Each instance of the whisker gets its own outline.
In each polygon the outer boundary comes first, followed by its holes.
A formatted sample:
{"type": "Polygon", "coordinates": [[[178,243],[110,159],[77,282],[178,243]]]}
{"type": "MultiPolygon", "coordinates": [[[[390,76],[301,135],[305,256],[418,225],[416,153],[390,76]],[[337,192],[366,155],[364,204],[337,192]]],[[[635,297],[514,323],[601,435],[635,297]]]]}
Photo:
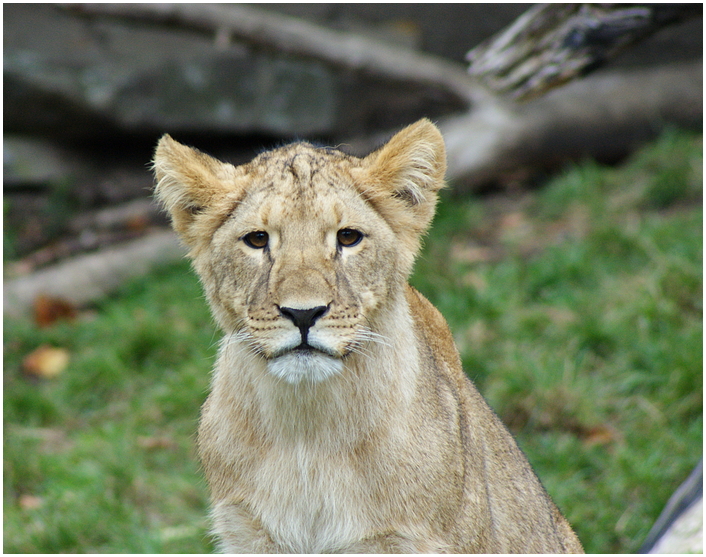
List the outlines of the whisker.
{"type": "Polygon", "coordinates": [[[391,347],[391,343],[389,342],[389,338],[381,334],[377,333],[373,331],[368,328],[362,328],[357,331],[357,336],[359,336],[361,341],[363,340],[377,343],[387,347],[391,347]]]}
{"type": "Polygon", "coordinates": [[[373,357],[372,353],[363,349],[359,347],[354,346],[350,346],[349,349],[351,353],[359,354],[364,357],[369,358],[373,357]]]}
{"type": "Polygon", "coordinates": [[[225,336],[221,341],[221,345],[223,348],[237,344],[244,344],[246,349],[243,355],[247,357],[249,364],[253,364],[259,352],[258,349],[257,344],[252,334],[244,330],[240,330],[225,336]]]}
{"type": "Polygon", "coordinates": [[[361,340],[357,340],[350,343],[347,348],[352,353],[360,354],[362,356],[366,358],[374,358],[373,352],[370,346],[365,343],[361,340]]]}

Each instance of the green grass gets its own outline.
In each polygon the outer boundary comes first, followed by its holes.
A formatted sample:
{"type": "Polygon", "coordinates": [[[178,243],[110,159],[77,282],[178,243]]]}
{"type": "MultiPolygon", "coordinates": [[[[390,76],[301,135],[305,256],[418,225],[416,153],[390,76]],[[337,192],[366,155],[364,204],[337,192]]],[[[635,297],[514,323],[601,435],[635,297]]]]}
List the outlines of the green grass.
{"type": "Polygon", "coordinates": [[[94,314],[74,324],[60,323],[41,331],[27,323],[6,322],[4,404],[5,419],[4,548],[5,552],[137,552],[198,553],[212,550],[206,535],[206,488],[198,470],[193,441],[200,406],[205,397],[217,338],[198,284],[185,263],[155,274],[123,290],[118,297],[102,302],[94,314]],[[39,382],[29,380],[20,374],[20,357],[44,343],[70,350],[71,365],[58,379],[39,382]],[[22,509],[21,496],[38,496],[42,502],[38,509],[22,509]]]}
{"type": "MultiPolygon", "coordinates": [[[[534,192],[500,199],[445,198],[412,280],[447,317],[461,351],[465,369],[516,436],[553,498],[571,521],[588,552],[635,552],[670,495],[702,455],[702,137],[671,131],[618,168],[605,168],[590,162],[571,168],[534,192]]],[[[4,432],[4,552],[207,552],[213,549],[207,534],[207,493],[194,453],[194,438],[199,408],[204,400],[218,337],[194,275],[183,262],[131,284],[78,321],[39,330],[27,322],[5,319],[4,432]],[[53,380],[33,381],[20,374],[22,357],[44,343],[70,350],[69,368],[53,380]]]]}

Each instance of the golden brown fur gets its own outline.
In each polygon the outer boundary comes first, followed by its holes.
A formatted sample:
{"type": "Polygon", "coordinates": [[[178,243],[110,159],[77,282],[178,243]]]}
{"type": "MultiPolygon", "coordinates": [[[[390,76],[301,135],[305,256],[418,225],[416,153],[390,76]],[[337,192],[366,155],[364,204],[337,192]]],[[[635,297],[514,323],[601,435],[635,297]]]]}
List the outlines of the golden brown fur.
{"type": "Polygon", "coordinates": [[[164,137],[155,152],[156,195],[170,213],[174,227],[188,247],[216,319],[224,332],[209,397],[203,408],[198,437],[199,452],[212,494],[214,533],[225,552],[424,552],[582,552],[578,539],[545,492],[515,442],[462,371],[458,353],[443,317],[423,296],[406,284],[421,238],[430,223],[445,170],[444,142],[434,125],[424,119],[397,134],[379,150],[362,159],[299,142],[261,155],[248,164],[234,168],[164,137]]]}

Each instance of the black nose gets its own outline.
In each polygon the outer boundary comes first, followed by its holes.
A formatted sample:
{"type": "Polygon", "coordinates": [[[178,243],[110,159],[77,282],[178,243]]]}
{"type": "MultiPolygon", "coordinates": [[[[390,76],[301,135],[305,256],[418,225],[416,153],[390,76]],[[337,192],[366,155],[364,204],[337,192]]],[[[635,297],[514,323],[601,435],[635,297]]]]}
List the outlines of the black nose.
{"type": "Polygon", "coordinates": [[[303,344],[306,344],[308,332],[311,326],[313,326],[317,319],[324,315],[328,311],[328,306],[318,306],[313,308],[301,309],[297,309],[285,307],[279,307],[279,310],[283,316],[291,320],[295,326],[299,328],[301,335],[303,344]]]}

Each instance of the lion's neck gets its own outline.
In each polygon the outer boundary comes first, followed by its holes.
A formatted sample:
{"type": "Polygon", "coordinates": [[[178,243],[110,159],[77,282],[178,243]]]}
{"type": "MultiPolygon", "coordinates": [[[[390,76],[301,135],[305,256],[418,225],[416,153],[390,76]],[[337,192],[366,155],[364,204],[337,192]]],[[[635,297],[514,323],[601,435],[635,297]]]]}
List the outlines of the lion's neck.
{"type": "Polygon", "coordinates": [[[296,442],[312,443],[333,448],[355,444],[376,432],[396,427],[400,417],[408,408],[413,395],[418,367],[418,359],[410,313],[405,297],[401,293],[399,298],[375,325],[374,332],[384,337],[383,342],[371,342],[360,351],[346,357],[343,372],[320,382],[292,385],[268,374],[264,360],[249,353],[243,344],[236,342],[224,345],[215,381],[222,380],[226,374],[234,402],[242,404],[248,415],[247,426],[252,428],[251,434],[273,443],[296,442]]]}

